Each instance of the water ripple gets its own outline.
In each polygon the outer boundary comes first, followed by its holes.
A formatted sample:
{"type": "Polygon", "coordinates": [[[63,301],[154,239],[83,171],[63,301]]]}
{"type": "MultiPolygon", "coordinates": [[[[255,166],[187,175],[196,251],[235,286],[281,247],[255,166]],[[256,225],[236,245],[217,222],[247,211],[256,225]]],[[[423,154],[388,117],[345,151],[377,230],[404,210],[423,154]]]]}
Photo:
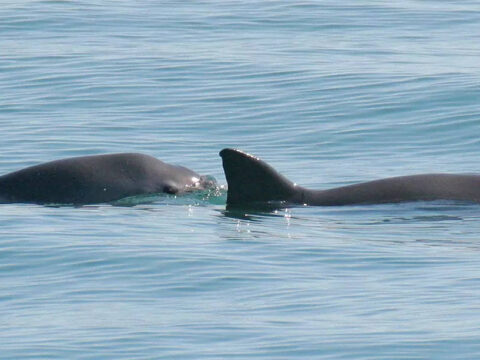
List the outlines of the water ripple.
{"type": "MultiPolygon", "coordinates": [[[[478,172],[479,65],[479,11],[476,2],[305,1],[292,3],[280,1],[162,1],[23,0],[3,3],[0,9],[0,74],[1,174],[60,157],[138,150],[216,177],[223,185],[225,181],[218,152],[222,147],[237,147],[256,154],[300,185],[325,188],[383,177],[421,172],[478,172]]],[[[479,351],[477,309],[478,289],[478,205],[446,202],[323,208],[296,207],[269,212],[237,212],[225,209],[225,193],[183,198],[128,199],[128,203],[80,207],[48,207],[20,204],[3,205],[0,217],[0,336],[3,357],[19,359],[136,359],[327,358],[334,359],[449,358],[475,358],[479,351]]]]}

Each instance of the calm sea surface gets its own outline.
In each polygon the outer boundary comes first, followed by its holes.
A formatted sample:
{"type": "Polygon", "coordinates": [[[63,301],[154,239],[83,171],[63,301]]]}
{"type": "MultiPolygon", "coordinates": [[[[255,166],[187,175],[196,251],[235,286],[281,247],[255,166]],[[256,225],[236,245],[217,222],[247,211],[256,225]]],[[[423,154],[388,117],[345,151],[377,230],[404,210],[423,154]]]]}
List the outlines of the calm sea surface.
{"type": "MultiPolygon", "coordinates": [[[[126,151],[144,152],[216,177],[220,184],[226,184],[218,152],[225,147],[237,147],[261,157],[298,184],[320,189],[390,176],[428,172],[480,172],[480,4],[476,1],[365,1],[106,1],[95,0],[35,1],[15,0],[0,3],[0,173],[63,157],[126,151]]],[[[226,212],[224,192],[216,197],[161,197],[132,206],[51,207],[22,204],[0,205],[0,359],[478,359],[480,355],[480,205],[444,202],[335,207],[295,207],[268,213],[226,212]]]]}

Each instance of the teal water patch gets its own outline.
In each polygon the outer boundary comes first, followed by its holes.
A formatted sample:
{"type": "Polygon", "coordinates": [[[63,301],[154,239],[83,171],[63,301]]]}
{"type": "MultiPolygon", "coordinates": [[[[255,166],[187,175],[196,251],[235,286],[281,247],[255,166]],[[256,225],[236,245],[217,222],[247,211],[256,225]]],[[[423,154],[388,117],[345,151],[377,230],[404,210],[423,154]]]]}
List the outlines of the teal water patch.
{"type": "Polygon", "coordinates": [[[216,186],[218,187],[200,191],[195,191],[180,195],[158,194],[137,195],[125,198],[110,203],[115,206],[134,206],[144,204],[152,204],[154,203],[172,205],[226,205],[226,191],[225,186],[216,186]]]}

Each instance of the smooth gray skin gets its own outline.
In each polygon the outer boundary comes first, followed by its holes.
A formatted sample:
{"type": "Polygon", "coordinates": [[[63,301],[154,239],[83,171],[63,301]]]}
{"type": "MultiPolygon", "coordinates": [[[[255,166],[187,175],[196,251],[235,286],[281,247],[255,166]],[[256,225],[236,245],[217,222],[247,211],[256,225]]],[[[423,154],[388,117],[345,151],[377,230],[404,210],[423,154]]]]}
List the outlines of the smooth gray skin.
{"type": "Polygon", "coordinates": [[[371,204],[442,200],[455,200],[475,202],[480,202],[480,176],[476,175],[436,174],[427,174],[396,177],[367,182],[325,190],[310,190],[295,184],[278,173],[269,165],[256,157],[235,149],[225,149],[220,152],[228,185],[227,205],[246,205],[256,203],[281,201],[293,204],[301,204],[323,206],[331,206],[357,204],[371,204]]]}
{"type": "Polygon", "coordinates": [[[44,163],[4,175],[0,177],[0,202],[17,202],[45,204],[84,204],[105,203],[136,195],[162,193],[175,194],[193,190],[200,190],[213,185],[211,181],[191,170],[184,167],[167,164],[151,156],[137,153],[122,153],[70,158],[44,163]]]}

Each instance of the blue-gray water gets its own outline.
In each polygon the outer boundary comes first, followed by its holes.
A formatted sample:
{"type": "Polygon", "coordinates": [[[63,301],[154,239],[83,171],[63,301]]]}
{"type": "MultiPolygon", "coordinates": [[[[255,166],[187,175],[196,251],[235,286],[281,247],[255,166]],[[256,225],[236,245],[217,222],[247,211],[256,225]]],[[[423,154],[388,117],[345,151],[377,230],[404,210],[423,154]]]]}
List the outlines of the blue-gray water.
{"type": "MultiPolygon", "coordinates": [[[[95,0],[47,1],[19,0],[0,3],[0,174],[62,157],[124,151],[144,152],[216,177],[220,183],[226,184],[218,151],[224,147],[237,147],[261,157],[298,184],[319,189],[390,176],[427,172],[480,172],[480,7],[477,1],[252,1],[99,1],[95,0]]],[[[226,213],[223,197],[207,200],[191,198],[161,198],[134,206],[49,207],[23,204],[0,205],[0,359],[474,359],[480,357],[480,205],[442,202],[322,208],[297,207],[272,213],[226,213]]]]}

